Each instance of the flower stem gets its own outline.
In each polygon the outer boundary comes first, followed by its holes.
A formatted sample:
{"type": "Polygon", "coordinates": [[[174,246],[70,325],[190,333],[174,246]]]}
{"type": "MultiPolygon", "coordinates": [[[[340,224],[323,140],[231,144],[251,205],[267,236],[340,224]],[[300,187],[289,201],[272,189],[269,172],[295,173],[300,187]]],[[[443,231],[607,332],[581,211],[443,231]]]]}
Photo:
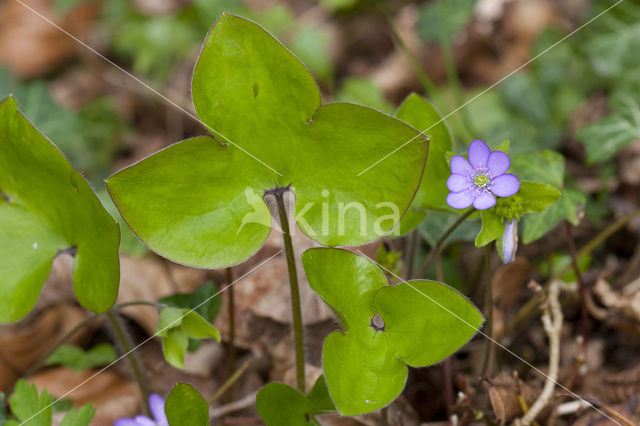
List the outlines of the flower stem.
{"type": "Polygon", "coordinates": [[[136,356],[133,351],[133,347],[130,336],[123,325],[118,313],[115,310],[111,309],[105,313],[113,329],[122,351],[127,358],[129,362],[134,375],[135,380],[138,386],[143,401],[143,405],[147,414],[149,413],[148,401],[150,390],[148,383],[136,356]]]}
{"type": "MultiPolygon", "coordinates": [[[[494,308],[493,301],[492,275],[491,266],[491,248],[492,244],[487,244],[485,247],[485,263],[486,285],[486,297],[485,301],[486,319],[486,334],[491,338],[493,338],[493,312],[494,308]]],[[[482,370],[481,377],[486,377],[491,371],[490,365],[493,357],[493,350],[494,348],[493,341],[487,339],[485,342],[485,350],[482,370]]]]}
{"type": "Polygon", "coordinates": [[[443,244],[452,232],[461,224],[477,210],[475,208],[471,208],[456,220],[445,232],[437,241],[433,248],[425,260],[421,268],[419,273],[419,277],[424,277],[429,267],[435,258],[440,252],[443,244]]]}
{"type": "Polygon", "coordinates": [[[295,347],[297,387],[301,393],[305,394],[305,369],[303,329],[300,296],[296,264],[295,259],[295,254],[290,232],[290,226],[284,200],[284,193],[287,191],[278,189],[272,193],[276,199],[282,233],[285,252],[288,269],[291,298],[295,347]]]}
{"type": "MultiPolygon", "coordinates": [[[[231,284],[234,282],[234,273],[232,267],[226,267],[226,275],[228,287],[228,294],[227,305],[229,318],[228,321],[229,333],[228,352],[228,374],[231,379],[236,371],[235,330],[235,310],[234,289],[231,284]]],[[[226,398],[227,402],[233,401],[234,393],[234,382],[230,382],[226,398]]]]}

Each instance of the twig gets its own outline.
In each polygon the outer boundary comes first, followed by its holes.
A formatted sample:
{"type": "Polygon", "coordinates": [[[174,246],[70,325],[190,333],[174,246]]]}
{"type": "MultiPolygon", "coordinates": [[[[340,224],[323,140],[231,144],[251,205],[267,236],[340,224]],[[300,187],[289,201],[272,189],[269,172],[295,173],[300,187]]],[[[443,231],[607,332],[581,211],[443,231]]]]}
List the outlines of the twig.
{"type": "Polygon", "coordinates": [[[562,329],[563,317],[559,300],[559,286],[558,282],[554,280],[549,284],[548,299],[544,299],[544,293],[541,286],[533,281],[531,285],[540,296],[543,313],[541,317],[542,323],[549,340],[549,373],[546,379],[542,392],[526,414],[514,423],[518,426],[528,426],[532,424],[540,413],[547,405],[553,396],[558,376],[560,353],[560,339],[562,329]]]}
{"type": "MultiPolygon", "coordinates": [[[[591,253],[595,248],[601,244],[636,217],[640,215],[640,209],[637,209],[613,223],[599,233],[577,252],[577,259],[579,261],[583,257],[591,253]]],[[[514,318],[505,328],[504,337],[510,336],[523,327],[536,317],[538,312],[538,302],[534,299],[530,299],[518,312],[514,318]]],[[[557,273],[550,277],[550,281],[565,274],[571,267],[571,265],[567,265],[557,273]]]]}
{"type": "Polygon", "coordinates": [[[257,392],[254,392],[248,395],[247,395],[241,399],[228,404],[217,407],[210,407],[209,412],[211,419],[217,419],[223,417],[231,413],[245,409],[251,407],[255,405],[257,392]]]}

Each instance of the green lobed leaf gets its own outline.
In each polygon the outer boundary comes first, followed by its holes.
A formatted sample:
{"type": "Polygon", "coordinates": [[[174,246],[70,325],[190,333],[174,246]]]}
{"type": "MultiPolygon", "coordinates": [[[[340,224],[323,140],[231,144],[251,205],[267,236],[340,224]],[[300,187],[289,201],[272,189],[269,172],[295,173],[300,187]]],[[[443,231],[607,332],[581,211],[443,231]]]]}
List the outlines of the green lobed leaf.
{"type": "Polygon", "coordinates": [[[196,339],[213,338],[220,342],[220,333],[213,325],[193,310],[171,307],[167,307],[160,311],[158,328],[156,334],[162,338],[163,351],[165,359],[172,365],[178,368],[184,368],[184,356],[187,350],[189,342],[189,338],[196,339]]]}
{"type": "MultiPolygon", "coordinates": [[[[52,410],[51,406],[53,399],[49,393],[44,389],[39,396],[35,385],[29,384],[25,379],[20,379],[16,384],[13,393],[9,398],[10,407],[12,414],[16,416],[21,423],[29,420],[29,426],[50,426],[52,421],[52,410]]],[[[11,420],[4,425],[18,425],[18,422],[11,420]]]]}
{"type": "Polygon", "coordinates": [[[512,156],[511,161],[511,173],[515,174],[520,180],[536,182],[548,184],[560,189],[563,188],[565,164],[563,155],[555,151],[546,149],[541,151],[528,152],[512,156]]]}
{"type": "Polygon", "coordinates": [[[454,352],[467,342],[482,324],[483,320],[478,310],[454,289],[434,281],[413,281],[389,287],[384,275],[373,262],[342,249],[315,248],[303,253],[302,260],[310,285],[339,316],[344,332],[336,331],[329,334],[323,345],[323,367],[330,394],[339,412],[344,415],[356,415],[376,410],[390,404],[404,388],[408,372],[406,363],[415,366],[426,366],[440,361],[454,352]]]}
{"type": "Polygon", "coordinates": [[[91,403],[90,403],[78,409],[73,409],[68,412],[63,419],[60,426],[88,426],[93,418],[96,411],[91,403]]]}
{"type": "Polygon", "coordinates": [[[14,98],[10,97],[0,102],[0,189],[0,322],[15,321],[26,315],[36,302],[41,288],[50,271],[51,263],[60,251],[69,250],[76,252],[74,266],[74,291],[81,304],[92,311],[103,312],[115,303],[119,280],[119,261],[118,257],[119,231],[117,223],[104,209],[85,179],[73,169],[61,152],[49,141],[22,115],[14,98]]]}
{"type": "Polygon", "coordinates": [[[164,409],[168,420],[169,426],[181,426],[185,425],[194,426],[209,426],[209,407],[207,402],[194,387],[188,384],[179,383],[172,389],[167,398],[164,409]]]}
{"type": "Polygon", "coordinates": [[[539,213],[528,215],[523,219],[523,227],[522,238],[524,243],[528,244],[540,238],[564,220],[569,220],[572,224],[577,225],[579,221],[587,200],[585,193],[579,190],[569,188],[563,190],[560,199],[554,203],[546,210],[539,213]]]}
{"type": "Polygon", "coordinates": [[[640,137],[640,93],[630,93],[619,91],[612,95],[610,102],[614,114],[579,129],[576,135],[584,144],[588,163],[590,164],[606,162],[616,155],[618,151],[640,137]]]}
{"type": "Polygon", "coordinates": [[[482,223],[482,228],[475,240],[476,247],[482,247],[499,238],[503,235],[505,227],[505,223],[497,213],[496,215],[495,209],[487,209],[480,212],[482,223]]]}
{"type": "Polygon", "coordinates": [[[116,360],[117,356],[115,349],[111,344],[104,343],[95,346],[86,351],[76,346],[63,345],[57,348],[46,360],[46,365],[62,365],[67,367],[76,371],[88,370],[98,366],[106,365],[116,360]]]}
{"type": "Polygon", "coordinates": [[[158,302],[172,307],[192,309],[210,322],[214,320],[222,306],[222,297],[216,294],[218,291],[214,283],[209,281],[199,287],[194,291],[190,293],[176,293],[172,295],[161,298],[158,302]],[[209,300],[205,303],[202,303],[206,300],[209,300]]]}
{"type": "Polygon", "coordinates": [[[366,107],[343,103],[320,105],[320,92],[312,77],[302,63],[260,26],[237,16],[221,15],[209,33],[194,71],[192,89],[194,105],[199,117],[222,143],[207,137],[193,138],[171,146],[112,176],[107,182],[110,193],[127,223],[151,249],[177,262],[199,267],[216,268],[244,261],[259,249],[269,234],[271,223],[269,210],[262,199],[264,191],[290,185],[296,197],[296,222],[307,235],[324,245],[357,245],[374,240],[393,229],[410,203],[419,184],[426,159],[428,142],[413,128],[398,120],[366,107]],[[359,176],[366,169],[410,139],[414,140],[359,176]]]}
{"type": "Polygon", "coordinates": [[[446,153],[452,149],[452,137],[449,129],[436,109],[428,101],[413,92],[405,99],[396,112],[395,116],[422,131],[426,134],[430,141],[428,158],[424,175],[416,196],[407,213],[400,223],[401,233],[405,233],[417,227],[419,218],[424,219],[424,210],[433,209],[447,208],[446,199],[448,192],[446,182],[450,174],[446,153]]]}
{"type": "Polygon", "coordinates": [[[305,396],[295,389],[287,385],[279,383],[270,383],[264,386],[258,393],[256,399],[256,406],[260,416],[267,426],[276,426],[285,425],[296,426],[320,426],[319,422],[315,419],[314,415],[335,411],[335,407],[330,397],[324,376],[320,376],[309,393],[305,396]]]}

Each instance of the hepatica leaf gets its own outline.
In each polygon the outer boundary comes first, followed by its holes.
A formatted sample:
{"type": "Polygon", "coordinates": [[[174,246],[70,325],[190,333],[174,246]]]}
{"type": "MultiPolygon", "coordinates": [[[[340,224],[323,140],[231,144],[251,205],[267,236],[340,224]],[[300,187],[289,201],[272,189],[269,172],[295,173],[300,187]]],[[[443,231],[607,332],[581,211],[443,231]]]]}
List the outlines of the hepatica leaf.
{"type": "Polygon", "coordinates": [[[46,365],[63,365],[76,371],[88,370],[99,366],[106,365],[116,360],[117,356],[116,352],[113,346],[107,343],[103,343],[95,346],[86,351],[76,346],[64,345],[57,348],[46,360],[46,365]]]}
{"type": "Polygon", "coordinates": [[[170,426],[180,426],[184,425],[195,426],[207,426],[210,424],[209,417],[209,407],[206,401],[195,388],[188,384],[178,383],[171,391],[167,398],[165,405],[165,413],[170,426]]]}
{"type": "Polygon", "coordinates": [[[369,108],[346,103],[320,104],[320,92],[310,73],[294,55],[257,24],[232,15],[222,15],[208,34],[193,74],[192,95],[197,115],[219,138],[198,137],[175,144],[112,176],[107,183],[111,195],[127,223],[150,248],[175,261],[199,267],[216,268],[244,261],[259,249],[268,236],[271,226],[270,212],[262,199],[265,190],[291,185],[296,197],[296,219],[303,232],[324,245],[357,245],[376,239],[393,228],[409,205],[419,184],[426,159],[428,143],[417,130],[398,120],[369,108]],[[359,174],[411,138],[417,138],[366,172],[359,174]]]}
{"type": "Polygon", "coordinates": [[[382,408],[394,400],[404,388],[407,377],[407,365],[418,367],[433,365],[455,352],[471,338],[483,323],[483,316],[464,296],[448,286],[434,281],[420,280],[411,281],[394,286],[389,286],[383,273],[368,259],[340,249],[317,248],[306,251],[303,255],[303,262],[310,285],[342,318],[344,332],[335,331],[326,338],[323,347],[323,367],[330,394],[339,412],[344,415],[356,415],[382,408]]]}
{"type": "Polygon", "coordinates": [[[53,401],[52,396],[45,390],[39,395],[35,385],[28,383],[25,379],[20,379],[16,384],[13,393],[9,398],[9,403],[12,413],[16,416],[19,421],[10,420],[5,423],[5,426],[16,426],[33,417],[28,423],[29,425],[40,426],[50,426],[52,421],[52,409],[51,405],[53,401]]]}
{"type": "Polygon", "coordinates": [[[61,152],[22,115],[14,98],[10,97],[0,103],[0,322],[16,321],[26,315],[36,302],[41,288],[50,271],[52,259],[61,251],[75,253],[74,276],[74,291],[81,304],[92,311],[103,312],[113,305],[117,294],[119,278],[119,262],[118,258],[119,230],[117,223],[104,209],[84,178],[74,170],[61,152]]]}
{"type": "Polygon", "coordinates": [[[305,396],[295,389],[287,385],[279,383],[270,383],[266,385],[258,392],[256,404],[259,415],[267,426],[278,426],[282,425],[299,426],[320,426],[319,422],[315,419],[314,415],[335,411],[335,406],[329,394],[324,376],[320,376],[309,393],[305,396]]]}
{"type": "Polygon", "coordinates": [[[422,181],[415,198],[400,223],[400,234],[405,233],[415,228],[425,218],[427,209],[438,209],[447,208],[446,199],[448,192],[446,182],[450,174],[446,153],[452,149],[452,139],[450,131],[438,112],[431,104],[417,94],[413,93],[406,98],[396,112],[395,116],[422,131],[424,130],[430,141],[427,163],[422,181]]]}
{"type": "Polygon", "coordinates": [[[168,307],[160,311],[159,321],[157,333],[162,339],[163,350],[165,359],[172,365],[178,368],[184,368],[184,355],[187,350],[190,338],[195,339],[213,338],[220,342],[220,333],[211,323],[194,311],[187,309],[168,307]]]}

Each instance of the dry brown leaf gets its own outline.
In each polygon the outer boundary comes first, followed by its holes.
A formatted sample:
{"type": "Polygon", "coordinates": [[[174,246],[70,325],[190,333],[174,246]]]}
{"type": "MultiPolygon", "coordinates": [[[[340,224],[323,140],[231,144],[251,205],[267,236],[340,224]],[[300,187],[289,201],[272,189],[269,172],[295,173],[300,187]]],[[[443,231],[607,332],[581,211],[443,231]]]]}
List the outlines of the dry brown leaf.
{"type": "Polygon", "coordinates": [[[518,399],[519,394],[523,396],[527,404],[531,404],[536,398],[539,392],[526,383],[519,379],[516,380],[513,376],[504,372],[484,384],[489,395],[492,408],[496,417],[501,424],[503,424],[517,416],[521,415],[522,413],[518,399]]]}
{"type": "MultiPolygon", "coordinates": [[[[48,73],[69,59],[73,55],[76,48],[76,42],[67,35],[18,2],[14,1],[5,1],[0,4],[0,60],[0,64],[7,67],[16,75],[22,78],[33,77],[48,73]]],[[[97,4],[91,2],[75,8],[66,16],[61,19],[55,16],[52,0],[33,0],[28,2],[29,6],[72,34],[79,34],[86,30],[91,23],[97,11],[97,4]]]]}

